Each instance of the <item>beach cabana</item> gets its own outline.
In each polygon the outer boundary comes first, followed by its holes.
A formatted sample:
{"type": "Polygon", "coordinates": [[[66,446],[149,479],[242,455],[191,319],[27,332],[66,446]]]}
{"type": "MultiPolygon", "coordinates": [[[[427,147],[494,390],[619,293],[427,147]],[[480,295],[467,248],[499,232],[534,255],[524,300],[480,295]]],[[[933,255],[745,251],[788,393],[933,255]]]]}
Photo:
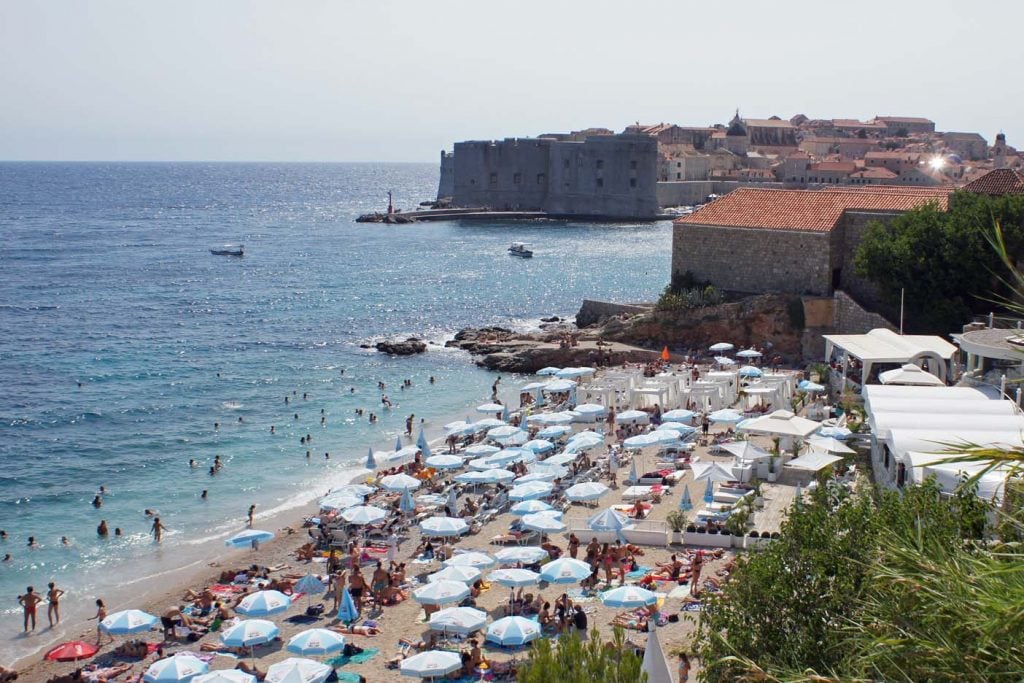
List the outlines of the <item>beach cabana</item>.
{"type": "Polygon", "coordinates": [[[893,366],[899,369],[908,364],[919,365],[927,364],[931,373],[944,383],[949,373],[948,366],[958,348],[937,335],[901,335],[891,330],[879,328],[860,335],[823,335],[826,342],[826,360],[836,359],[844,370],[842,376],[843,382],[851,381],[862,387],[869,384],[877,371],[893,366]],[[856,360],[855,366],[851,361],[856,360]]]}
{"type": "Polygon", "coordinates": [[[767,415],[746,421],[739,429],[749,432],[779,436],[797,437],[804,438],[821,428],[821,423],[801,417],[788,410],[777,410],[767,415]]]}

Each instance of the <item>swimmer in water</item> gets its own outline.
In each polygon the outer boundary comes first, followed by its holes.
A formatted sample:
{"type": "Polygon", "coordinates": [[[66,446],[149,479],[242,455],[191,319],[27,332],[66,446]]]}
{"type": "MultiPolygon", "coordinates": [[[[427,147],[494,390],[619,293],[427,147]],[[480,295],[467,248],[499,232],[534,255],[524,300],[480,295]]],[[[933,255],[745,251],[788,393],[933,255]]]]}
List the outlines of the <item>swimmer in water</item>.
{"type": "Polygon", "coordinates": [[[325,452],[325,459],[329,459],[330,457],[329,452],[325,452]]]}
{"type": "Polygon", "coordinates": [[[270,433],[273,434],[275,434],[275,426],[273,425],[271,425],[270,429],[270,433]]]}
{"type": "Polygon", "coordinates": [[[298,413],[295,413],[293,417],[294,420],[298,420],[299,418],[298,413]]]}
{"type": "Polygon", "coordinates": [[[77,384],[78,388],[82,388],[83,384],[81,381],[78,381],[77,384]]]}
{"type": "Polygon", "coordinates": [[[107,492],[104,485],[100,485],[98,493],[102,496],[102,495],[106,495],[107,492]]]}
{"type": "Polygon", "coordinates": [[[0,541],[6,541],[8,537],[8,533],[4,530],[0,530],[0,541]]]}
{"type": "Polygon", "coordinates": [[[100,496],[96,495],[92,501],[92,505],[93,507],[98,509],[98,508],[102,507],[102,500],[100,496]]]}
{"type": "Polygon", "coordinates": [[[209,470],[209,474],[210,476],[214,476],[216,473],[216,468],[213,466],[211,466],[209,470]]]}
{"type": "Polygon", "coordinates": [[[289,403],[289,398],[290,397],[286,396],[284,398],[284,402],[287,406],[289,403]]]}
{"type": "Polygon", "coordinates": [[[194,458],[189,460],[189,465],[190,469],[194,469],[198,466],[194,458]]]}
{"type": "Polygon", "coordinates": [[[356,391],[355,387],[350,387],[350,393],[354,394],[356,391]]]}
{"type": "Polygon", "coordinates": [[[243,421],[243,417],[241,416],[239,416],[238,421],[240,423],[244,422],[243,421]]]}
{"type": "Polygon", "coordinates": [[[208,490],[204,489],[202,492],[200,497],[204,500],[208,498],[208,490]]]}
{"type": "Polygon", "coordinates": [[[101,521],[97,528],[97,532],[98,536],[106,538],[109,534],[109,533],[107,524],[105,520],[101,520],[101,521]]]}
{"type": "Polygon", "coordinates": [[[39,546],[38,545],[34,537],[35,536],[29,536],[28,539],[27,546],[30,548],[36,548],[39,546]]]}
{"type": "Polygon", "coordinates": [[[304,445],[306,442],[306,441],[305,437],[300,437],[300,444],[304,445]]]}
{"type": "Polygon", "coordinates": [[[215,430],[219,430],[219,422],[215,422],[214,424],[214,428],[215,430]]]}
{"type": "Polygon", "coordinates": [[[322,416],[320,421],[321,425],[325,425],[325,422],[326,418],[322,416]]]}
{"type": "Polygon", "coordinates": [[[306,457],[307,459],[311,457],[311,452],[312,451],[308,450],[306,452],[306,457]]]}
{"type": "Polygon", "coordinates": [[[70,540],[67,536],[63,536],[62,535],[61,540],[62,545],[67,546],[71,545],[70,544],[70,540]]]}
{"type": "Polygon", "coordinates": [[[153,517],[155,514],[154,510],[150,509],[145,509],[143,514],[147,517],[153,517]]]}
{"type": "Polygon", "coordinates": [[[308,394],[304,392],[303,395],[303,399],[306,400],[308,399],[308,394]]]}
{"type": "Polygon", "coordinates": [[[3,558],[3,562],[7,563],[12,561],[13,559],[12,555],[10,553],[6,553],[3,558]]]}
{"type": "Polygon", "coordinates": [[[435,378],[434,376],[430,376],[429,379],[429,383],[431,384],[435,384],[435,378]]]}
{"type": "Polygon", "coordinates": [[[221,469],[222,465],[221,459],[219,454],[217,454],[216,456],[215,454],[214,466],[217,470],[221,469]]]}

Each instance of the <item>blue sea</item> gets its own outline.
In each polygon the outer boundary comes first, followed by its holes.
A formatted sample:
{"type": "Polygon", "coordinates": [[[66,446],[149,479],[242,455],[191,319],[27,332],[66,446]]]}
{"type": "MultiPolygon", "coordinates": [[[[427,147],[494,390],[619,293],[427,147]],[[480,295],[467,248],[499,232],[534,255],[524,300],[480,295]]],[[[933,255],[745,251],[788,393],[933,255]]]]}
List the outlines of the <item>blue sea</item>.
{"type": "Polygon", "coordinates": [[[476,367],[466,353],[443,349],[443,341],[461,328],[491,323],[529,329],[542,315],[573,315],[584,297],[625,301],[652,300],[669,280],[671,225],[461,221],[399,226],[354,223],[357,214],[385,208],[389,189],[399,206],[412,207],[436,193],[437,167],[431,164],[1,163],[0,182],[0,528],[9,533],[0,550],[14,558],[0,565],[0,662],[8,664],[84,627],[98,596],[113,610],[131,607],[182,569],[201,567],[224,553],[223,538],[243,528],[249,504],[257,504],[257,528],[305,505],[349,477],[369,448],[391,448],[409,413],[426,420],[428,437],[439,435],[442,423],[473,414],[473,407],[488,397],[495,376],[476,367]],[[51,579],[68,591],[63,604],[64,627],[47,632],[43,609],[38,634],[22,638],[17,596],[30,584],[42,591],[51,579]],[[416,335],[437,343],[421,356],[394,359],[359,346],[382,338],[416,335]],[[169,530],[161,546],[153,544],[144,510],[156,510],[169,530]],[[504,251],[512,240],[527,242],[536,250],[533,260],[512,259],[504,251]],[[244,258],[213,256],[208,249],[226,243],[245,243],[244,258]],[[380,411],[379,381],[385,382],[395,409],[380,411]],[[358,407],[381,415],[376,426],[354,414],[358,407]],[[99,510],[90,503],[102,485],[108,491],[99,510]],[[112,536],[100,540],[94,529],[105,519],[112,536]],[[225,465],[217,476],[207,474],[216,454],[225,465]]]}

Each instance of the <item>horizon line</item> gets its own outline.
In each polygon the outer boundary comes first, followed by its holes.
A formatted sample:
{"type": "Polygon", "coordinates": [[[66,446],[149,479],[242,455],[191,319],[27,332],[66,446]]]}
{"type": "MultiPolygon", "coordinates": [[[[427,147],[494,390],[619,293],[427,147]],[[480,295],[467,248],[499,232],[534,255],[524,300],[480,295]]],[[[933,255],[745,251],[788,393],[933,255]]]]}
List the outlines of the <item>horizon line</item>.
{"type": "Polygon", "coordinates": [[[435,164],[437,161],[424,161],[368,160],[267,160],[255,159],[233,160],[205,159],[68,159],[0,159],[0,163],[126,163],[137,163],[141,164],[158,163],[218,163],[229,164],[233,163],[244,164],[258,163],[263,164],[297,164],[301,163],[308,164],[435,164]]]}

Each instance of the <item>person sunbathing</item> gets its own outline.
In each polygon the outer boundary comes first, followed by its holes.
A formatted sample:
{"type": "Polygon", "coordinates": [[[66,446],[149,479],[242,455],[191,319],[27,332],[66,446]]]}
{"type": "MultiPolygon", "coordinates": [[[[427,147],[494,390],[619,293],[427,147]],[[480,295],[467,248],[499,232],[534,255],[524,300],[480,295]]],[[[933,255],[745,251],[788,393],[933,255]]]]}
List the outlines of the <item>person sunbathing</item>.
{"type": "Polygon", "coordinates": [[[134,659],[142,659],[149,655],[147,644],[144,641],[135,639],[124,642],[112,651],[113,655],[134,659]]]}
{"type": "Polygon", "coordinates": [[[357,625],[347,626],[339,624],[338,625],[328,626],[329,629],[339,633],[352,635],[375,636],[380,633],[380,628],[362,625],[357,625]]]}
{"type": "Polygon", "coordinates": [[[307,562],[312,562],[315,552],[314,547],[312,543],[306,543],[295,551],[296,560],[307,562]]]}
{"type": "Polygon", "coordinates": [[[105,683],[130,670],[133,665],[125,663],[120,665],[101,667],[95,664],[87,665],[82,671],[82,679],[94,683],[105,683]]]}
{"type": "Polygon", "coordinates": [[[261,671],[254,665],[248,665],[245,661],[241,661],[235,668],[253,676],[258,681],[264,681],[266,677],[266,673],[261,671]]]}

